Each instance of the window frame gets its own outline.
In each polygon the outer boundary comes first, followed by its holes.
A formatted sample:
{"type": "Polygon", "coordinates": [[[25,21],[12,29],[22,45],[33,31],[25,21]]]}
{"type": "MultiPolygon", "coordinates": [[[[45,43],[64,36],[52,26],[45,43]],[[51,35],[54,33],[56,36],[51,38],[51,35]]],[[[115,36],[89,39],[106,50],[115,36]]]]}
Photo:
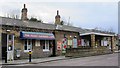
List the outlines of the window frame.
{"type": "Polygon", "coordinates": [[[50,51],[49,45],[50,47],[49,42],[49,40],[45,40],[45,49],[43,49],[43,52],[50,51]],[[47,43],[47,41],[48,41],[48,42],[47,43]]]}
{"type": "Polygon", "coordinates": [[[29,51],[32,51],[32,40],[31,39],[27,39],[24,41],[24,52],[29,52],[29,51]],[[25,50],[25,46],[27,46],[27,49],[25,50]],[[25,43],[27,41],[27,45],[25,43]],[[30,41],[30,45],[28,45],[30,41]],[[28,48],[30,46],[30,50],[28,48]]]}
{"type": "Polygon", "coordinates": [[[35,46],[37,47],[41,46],[41,41],[39,40],[35,40],[35,46]]]}

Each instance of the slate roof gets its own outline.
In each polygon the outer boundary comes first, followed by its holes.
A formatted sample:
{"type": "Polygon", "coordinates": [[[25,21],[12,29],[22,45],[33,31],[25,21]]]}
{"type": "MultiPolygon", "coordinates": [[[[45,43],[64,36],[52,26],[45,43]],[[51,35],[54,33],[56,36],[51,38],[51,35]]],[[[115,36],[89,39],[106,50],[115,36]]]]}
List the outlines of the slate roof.
{"type": "Polygon", "coordinates": [[[78,32],[82,32],[85,31],[81,28],[71,26],[63,25],[57,25],[56,28],[56,30],[60,30],[71,31],[78,32]]]}
{"type": "Polygon", "coordinates": [[[79,27],[76,27],[64,25],[59,25],[44,23],[37,22],[27,21],[23,21],[19,19],[8,18],[4,17],[0,17],[0,25],[9,25],[13,26],[26,27],[34,28],[43,29],[54,30],[58,30],[69,31],[78,32],[83,34],[84,33],[94,32],[99,33],[113,34],[116,34],[112,32],[107,32],[98,30],[90,29],[83,29],[79,27]]]}
{"type": "Polygon", "coordinates": [[[54,29],[59,30],[68,31],[79,32],[85,31],[81,28],[71,26],[63,25],[57,25],[45,23],[34,22],[30,21],[23,21],[19,19],[14,19],[10,18],[0,17],[1,21],[0,24],[3,25],[7,25],[16,26],[25,27],[36,28],[43,29],[56,30],[54,29]]]}
{"type": "Polygon", "coordinates": [[[24,27],[36,28],[43,29],[47,29],[54,30],[55,28],[56,27],[52,24],[41,23],[37,22],[27,21],[23,21],[18,19],[6,18],[0,17],[0,20],[1,18],[2,22],[0,22],[0,24],[5,25],[17,26],[24,27]]]}

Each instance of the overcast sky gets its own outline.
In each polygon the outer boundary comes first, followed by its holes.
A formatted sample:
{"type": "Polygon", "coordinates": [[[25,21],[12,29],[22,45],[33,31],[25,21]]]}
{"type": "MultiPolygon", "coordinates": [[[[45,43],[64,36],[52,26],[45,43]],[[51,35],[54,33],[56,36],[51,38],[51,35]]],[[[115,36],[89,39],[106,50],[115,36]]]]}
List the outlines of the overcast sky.
{"type": "Polygon", "coordinates": [[[26,6],[28,10],[28,18],[33,17],[31,16],[36,17],[43,20],[43,22],[48,23],[54,23],[55,15],[56,15],[56,11],[59,10],[59,13],[61,17],[61,20],[63,20],[67,22],[69,21],[71,23],[75,26],[77,27],[88,28],[93,28],[97,27],[103,30],[108,30],[113,29],[113,31],[117,33],[118,31],[118,0],[96,0],[80,0],[82,1],[74,0],[66,0],[66,2],[62,0],[60,2],[56,2],[53,0],[50,1],[46,0],[29,0],[30,1],[24,0],[19,0],[19,2],[15,0],[3,0],[5,1],[1,1],[0,6],[0,16],[7,16],[8,14],[12,16],[14,14],[19,16],[20,19],[21,15],[21,9],[23,8],[23,4],[26,4],[26,6]]]}

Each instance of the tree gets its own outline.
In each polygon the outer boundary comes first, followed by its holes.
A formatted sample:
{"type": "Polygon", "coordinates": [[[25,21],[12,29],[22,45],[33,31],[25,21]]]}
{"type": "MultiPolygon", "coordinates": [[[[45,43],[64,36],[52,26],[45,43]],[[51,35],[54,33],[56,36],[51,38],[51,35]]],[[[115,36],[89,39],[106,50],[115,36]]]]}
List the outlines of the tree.
{"type": "Polygon", "coordinates": [[[65,25],[65,22],[63,21],[61,21],[61,25],[65,25]]]}
{"type": "Polygon", "coordinates": [[[43,21],[41,20],[37,20],[37,22],[39,22],[43,23],[43,21]]]}
{"type": "Polygon", "coordinates": [[[62,20],[61,23],[61,25],[73,26],[73,24],[72,23],[68,23],[62,20]]]}
{"type": "Polygon", "coordinates": [[[39,21],[37,18],[33,17],[31,17],[29,21],[40,22],[42,23],[43,21],[39,19],[39,21]]]}
{"type": "Polygon", "coordinates": [[[35,18],[31,17],[30,21],[37,21],[37,18],[35,18]]]}

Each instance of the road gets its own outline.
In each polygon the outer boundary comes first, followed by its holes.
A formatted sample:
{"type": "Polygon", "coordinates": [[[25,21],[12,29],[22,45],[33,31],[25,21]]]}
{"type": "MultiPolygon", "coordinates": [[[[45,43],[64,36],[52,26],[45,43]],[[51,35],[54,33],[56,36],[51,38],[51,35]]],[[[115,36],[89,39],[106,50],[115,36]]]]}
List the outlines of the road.
{"type": "Polygon", "coordinates": [[[18,65],[21,66],[118,66],[118,53],[116,53],[112,54],[103,55],[95,56],[87,57],[77,58],[64,60],[54,61],[42,63],[34,64],[30,64],[18,65]]]}

